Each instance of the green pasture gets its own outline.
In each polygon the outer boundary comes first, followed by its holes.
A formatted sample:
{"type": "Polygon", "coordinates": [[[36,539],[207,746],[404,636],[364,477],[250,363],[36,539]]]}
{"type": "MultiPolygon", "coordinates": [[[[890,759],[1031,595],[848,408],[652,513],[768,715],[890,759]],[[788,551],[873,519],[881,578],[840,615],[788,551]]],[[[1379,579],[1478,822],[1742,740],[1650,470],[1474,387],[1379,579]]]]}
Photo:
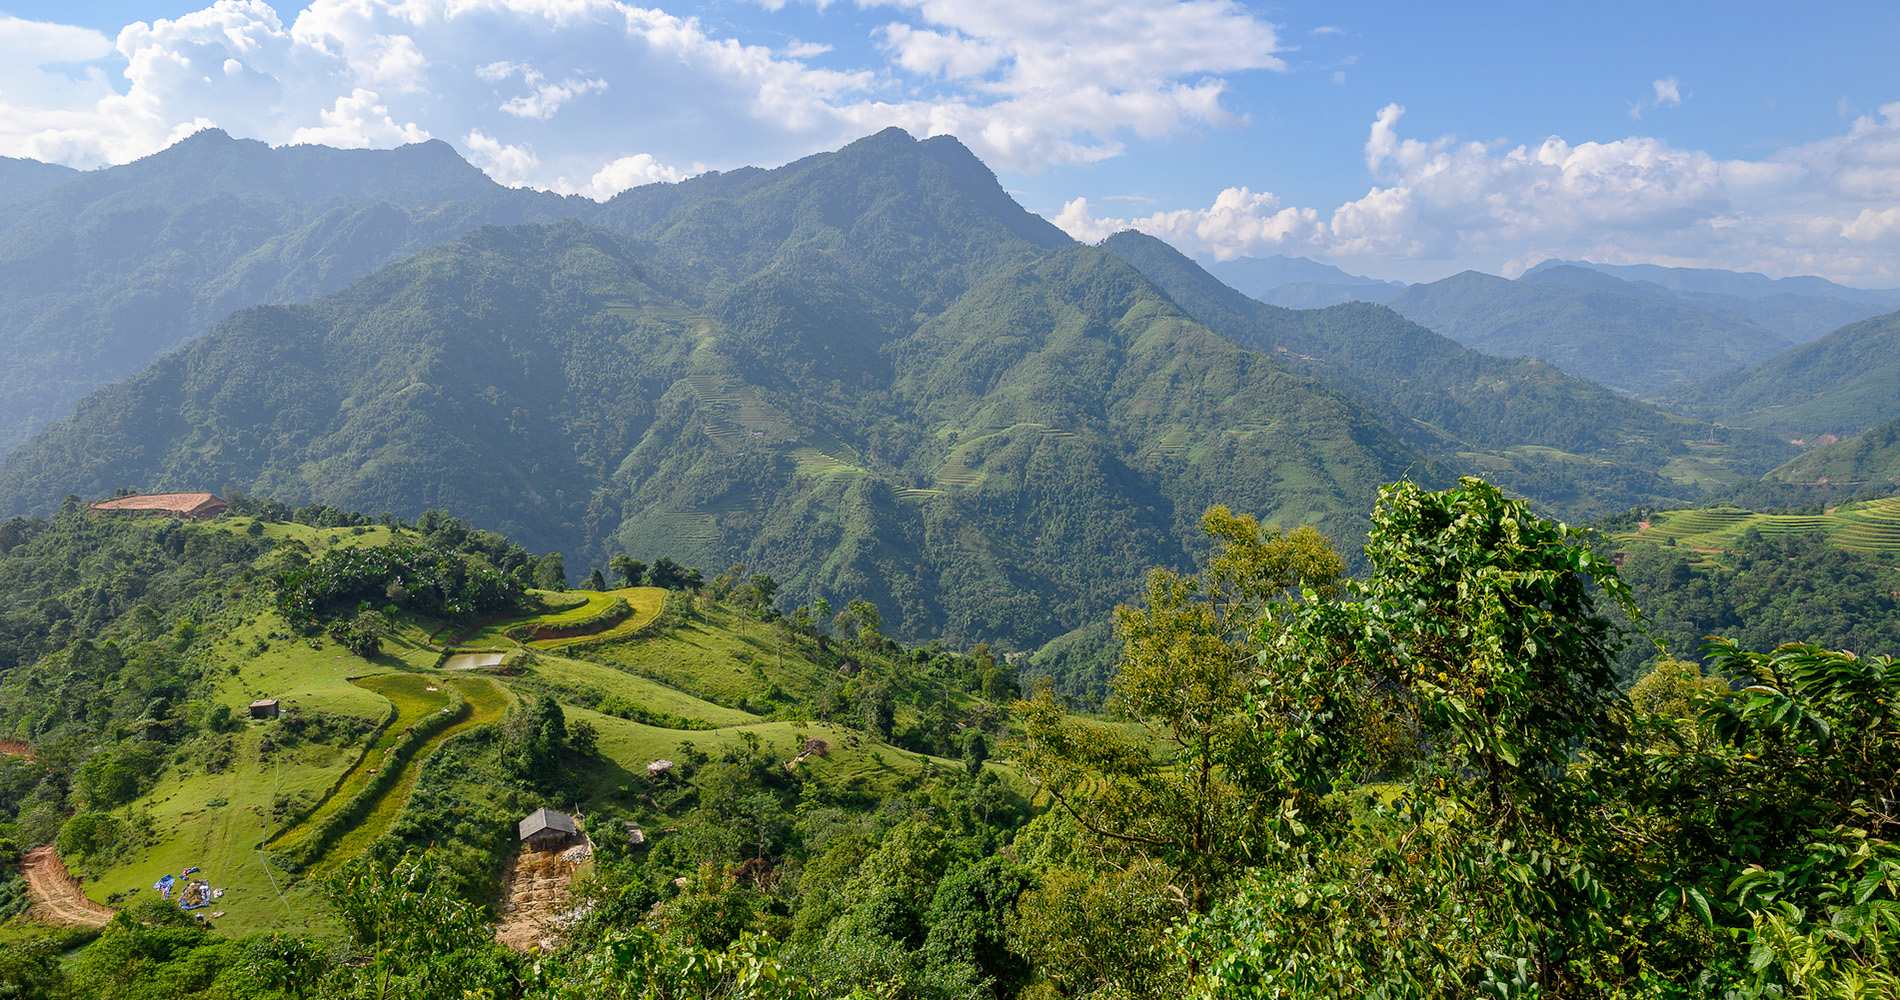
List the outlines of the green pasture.
{"type": "Polygon", "coordinates": [[[597,689],[607,695],[618,695],[648,710],[704,721],[715,726],[743,725],[763,721],[759,716],[736,709],[723,707],[685,693],[677,689],[615,667],[542,652],[528,662],[524,669],[529,675],[542,677],[553,683],[597,689]]]}
{"type": "Polygon", "coordinates": [[[716,704],[734,706],[742,699],[757,698],[774,684],[804,697],[816,693],[824,670],[801,656],[796,643],[786,642],[780,648],[773,627],[715,606],[702,605],[693,617],[661,633],[635,637],[630,641],[588,650],[590,656],[716,704]]]}
{"type": "Polygon", "coordinates": [[[761,752],[785,762],[791,761],[806,738],[822,738],[830,745],[828,757],[808,757],[797,767],[830,783],[855,784],[881,796],[891,794],[918,777],[927,760],[932,767],[947,769],[962,768],[960,761],[922,755],[885,744],[846,728],[823,723],[768,722],[701,732],[661,729],[576,708],[566,709],[568,721],[585,720],[597,728],[600,752],[611,764],[596,771],[591,800],[640,801],[649,791],[646,766],[656,759],[678,760],[686,742],[715,757],[743,743],[743,732],[758,737],[761,752]],[[848,742],[856,734],[860,744],[854,747],[848,742]]]}
{"type": "Polygon", "coordinates": [[[292,750],[260,754],[261,742],[277,723],[257,720],[237,736],[237,752],[231,767],[218,774],[170,768],[146,798],[118,811],[128,819],[138,814],[149,818],[157,836],[141,853],[83,882],[88,896],[103,902],[110,893],[126,893],[121,905],[152,897],[152,884],[165,873],[179,876],[187,867],[200,867],[198,875],[226,894],[198,913],[226,912],[218,922],[240,933],[275,930],[325,934],[333,930],[327,907],[310,881],[290,882],[267,867],[261,846],[271,833],[269,818],[273,799],[279,796],[321,797],[356,761],[357,751],[307,743],[292,750]]]}

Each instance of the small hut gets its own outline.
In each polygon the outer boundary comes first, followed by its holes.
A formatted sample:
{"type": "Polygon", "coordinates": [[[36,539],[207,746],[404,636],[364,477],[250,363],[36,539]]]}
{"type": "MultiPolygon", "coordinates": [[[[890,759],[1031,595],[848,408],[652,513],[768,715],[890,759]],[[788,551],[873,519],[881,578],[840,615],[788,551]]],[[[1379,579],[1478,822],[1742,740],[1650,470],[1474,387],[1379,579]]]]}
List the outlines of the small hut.
{"type": "Polygon", "coordinates": [[[249,711],[251,719],[268,719],[278,717],[281,713],[280,704],[277,699],[261,699],[252,702],[249,707],[249,711]]]}
{"type": "Polygon", "coordinates": [[[517,824],[519,839],[531,849],[541,851],[558,849],[577,839],[578,831],[574,817],[544,807],[527,816],[517,824]]]}

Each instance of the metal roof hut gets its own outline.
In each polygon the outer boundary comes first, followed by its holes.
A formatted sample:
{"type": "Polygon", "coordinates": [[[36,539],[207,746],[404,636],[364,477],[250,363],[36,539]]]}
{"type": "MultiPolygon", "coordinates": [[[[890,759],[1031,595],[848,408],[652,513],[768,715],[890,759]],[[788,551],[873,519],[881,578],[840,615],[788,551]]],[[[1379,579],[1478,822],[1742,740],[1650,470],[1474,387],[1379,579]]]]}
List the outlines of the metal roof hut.
{"type": "Polygon", "coordinates": [[[227,502],[210,493],[193,492],[185,493],[136,494],[91,504],[90,510],[104,514],[139,516],[165,516],[185,520],[203,520],[225,512],[228,508],[227,502]]]}
{"type": "Polygon", "coordinates": [[[280,715],[280,702],[276,699],[261,699],[252,702],[249,707],[250,717],[254,719],[265,719],[274,718],[280,715]]]}
{"type": "Polygon", "coordinates": [[[521,841],[533,850],[550,850],[561,846],[576,838],[578,831],[573,817],[544,807],[529,815],[518,823],[518,834],[521,841]]]}

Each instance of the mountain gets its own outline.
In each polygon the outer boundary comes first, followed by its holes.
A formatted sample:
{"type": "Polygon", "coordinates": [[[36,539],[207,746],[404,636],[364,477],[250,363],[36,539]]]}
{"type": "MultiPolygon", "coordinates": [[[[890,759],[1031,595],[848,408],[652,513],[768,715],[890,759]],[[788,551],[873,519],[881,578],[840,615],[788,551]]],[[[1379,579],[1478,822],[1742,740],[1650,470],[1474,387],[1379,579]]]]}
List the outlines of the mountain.
{"type": "Polygon", "coordinates": [[[1811,441],[1823,435],[1850,436],[1900,415],[1900,311],[1849,325],[1741,371],[1723,374],[1660,394],[1657,401],[1686,413],[1734,425],[1761,428],[1787,437],[1811,441]]]}
{"type": "Polygon", "coordinates": [[[1861,289],[1843,285],[1815,276],[1797,276],[1775,279],[1753,272],[1672,267],[1648,264],[1616,265],[1584,261],[1549,260],[1527,272],[1555,266],[1566,266],[1593,270],[1634,282],[1650,283],[1677,292],[1720,295],[1748,300],[1756,300],[1786,295],[1808,298],[1830,298],[1873,305],[1900,305],[1900,289],[1861,289]]]}
{"type": "Polygon", "coordinates": [[[1336,267],[1308,259],[1275,254],[1266,258],[1242,257],[1224,261],[1204,260],[1200,265],[1221,281],[1251,297],[1289,308],[1316,308],[1348,301],[1385,301],[1405,287],[1403,283],[1380,280],[1351,274],[1336,267]]]}
{"type": "Polygon", "coordinates": [[[338,150],[313,145],[276,148],[207,129],[134,163],[87,172],[55,170],[41,191],[0,205],[0,360],[14,375],[0,386],[0,454],[15,447],[41,426],[71,412],[72,404],[89,390],[134,373],[236,309],[261,303],[297,301],[334,291],[380,266],[483,224],[553,219],[570,212],[576,200],[500,187],[438,140],[391,150],[338,150]]]}
{"type": "Polygon", "coordinates": [[[663,554],[710,569],[740,563],[779,578],[790,601],[873,599],[894,634],[1033,646],[1090,622],[1135,593],[1148,566],[1184,564],[1194,550],[1199,512],[1218,501],[1282,525],[1319,524],[1351,550],[1379,485],[1432,467],[1355,400],[1196,324],[1130,266],[1102,250],[1080,246],[1009,200],[986,167],[953,139],[914,140],[896,129],[772,171],[740,171],[626,193],[600,209],[601,222],[487,228],[417,254],[308,304],[246,308],[140,375],[96,392],[0,465],[0,507],[24,512],[117,487],[223,486],[370,511],[449,507],[537,548],[566,550],[572,572],[622,551],[649,561],[663,554]]]}
{"type": "Polygon", "coordinates": [[[27,159],[0,156],[0,205],[21,200],[67,180],[79,172],[71,168],[27,159]]]}
{"type": "Polygon", "coordinates": [[[1580,275],[1549,270],[1512,280],[1469,271],[1429,284],[1412,285],[1389,300],[1388,305],[1402,315],[1477,350],[1496,355],[1537,357],[1574,374],[1633,396],[1644,396],[1759,361],[1791,346],[1790,340],[1738,316],[1657,298],[1610,284],[1615,279],[1594,279],[1586,285],[1574,283],[1580,275]]]}
{"type": "Polygon", "coordinates": [[[1350,303],[1313,311],[1293,311],[1261,303],[1224,284],[1161,241],[1132,231],[1106,239],[1102,246],[1136,267],[1192,317],[1242,344],[1271,354],[1293,369],[1356,393],[1399,435],[1451,468],[1479,473],[1519,490],[1566,517],[1579,518],[1627,508],[1633,502],[1691,501],[1705,496],[1703,484],[1749,480],[1786,458],[1793,449],[1764,435],[1725,432],[1629,399],[1533,359],[1496,357],[1470,349],[1373,303],[1350,303]]]}
{"type": "Polygon", "coordinates": [[[1833,488],[1832,492],[1900,492],[1900,417],[1850,439],[1816,447],[1764,476],[1764,484],[1784,484],[1833,488]]]}
{"type": "Polygon", "coordinates": [[[1900,290],[1868,290],[1846,287],[1812,276],[1770,279],[1762,275],[1726,271],[1660,267],[1652,265],[1622,266],[1548,260],[1527,271],[1526,276],[1553,277],[1570,284],[1603,286],[1589,279],[1596,276],[1607,277],[1620,289],[1693,306],[1729,313],[1773,331],[1795,342],[1807,342],[1842,326],[1894,310],[1900,303],[1900,290]]]}

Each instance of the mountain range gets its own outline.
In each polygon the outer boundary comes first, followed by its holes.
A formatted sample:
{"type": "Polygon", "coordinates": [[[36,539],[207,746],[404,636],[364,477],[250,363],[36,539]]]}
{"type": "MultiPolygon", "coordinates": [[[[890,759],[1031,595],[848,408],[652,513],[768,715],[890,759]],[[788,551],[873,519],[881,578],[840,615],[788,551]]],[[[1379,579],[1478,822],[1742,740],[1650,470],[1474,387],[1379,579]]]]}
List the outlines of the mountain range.
{"type": "Polygon", "coordinates": [[[0,453],[13,449],[40,427],[67,414],[84,393],[137,372],[238,308],[261,303],[299,301],[331,292],[385,264],[485,224],[550,220],[570,214],[581,200],[501,187],[438,140],[389,150],[340,150],[319,146],[272,147],[207,129],[134,163],[86,173],[13,159],[0,164],[7,197],[0,204],[0,363],[14,374],[0,386],[0,453]]]}
{"type": "MultiPolygon", "coordinates": [[[[224,487],[375,513],[445,508],[586,568],[619,553],[772,573],[790,601],[873,599],[896,635],[1050,649],[1085,669],[1105,643],[1104,610],[1135,595],[1148,566],[1185,566],[1200,554],[1199,513],[1218,501],[1280,525],[1317,524],[1353,556],[1380,484],[1480,472],[1565,518],[1694,501],[1753,481],[1797,454],[1778,425],[1720,426],[1628,398],[1532,351],[1474,349],[1477,312],[1545,318],[1622,316],[1606,337],[1636,338],[1643,317],[1739,344],[1734,364],[1792,343],[1758,322],[1679,299],[1730,293],[1555,266],[1514,281],[1469,274],[1402,290],[1299,259],[1200,266],[1159,241],[1128,232],[1086,247],[1013,202],[986,166],[956,141],[888,131],[775,169],[750,168],[632,189],[604,203],[499,187],[438,142],[385,151],[275,149],[206,132],[135,164],[89,173],[37,172],[46,187],[0,206],[0,353],[31,374],[0,395],[0,414],[21,444],[0,465],[0,508],[45,512],[69,494],[224,487]],[[1245,271],[1257,281],[1374,289],[1399,310],[1357,300],[1305,311],[1266,305],[1218,279],[1245,271]]],[[[1810,295],[1803,284],[1754,296],[1810,295]]],[[[1807,346],[1831,351],[1847,330],[1807,346]]]]}
{"type": "Polygon", "coordinates": [[[1079,245],[1008,199],[988,170],[957,142],[888,132],[775,170],[736,172],[630,192],[602,206],[594,220],[483,229],[411,256],[305,305],[248,307],[139,375],[97,391],[0,466],[0,506],[39,509],[67,494],[219,485],[370,511],[446,506],[537,548],[569,551],[576,567],[621,551],[715,567],[741,562],[779,577],[792,599],[871,597],[896,633],[965,642],[1000,636],[1026,648],[1088,623],[1135,593],[1148,566],[1184,564],[1202,508],[1221,501],[1284,525],[1315,523],[1344,539],[1359,534],[1378,485],[1432,467],[1353,397],[1224,338],[1192,319],[1113,253],[1079,245]]]}

